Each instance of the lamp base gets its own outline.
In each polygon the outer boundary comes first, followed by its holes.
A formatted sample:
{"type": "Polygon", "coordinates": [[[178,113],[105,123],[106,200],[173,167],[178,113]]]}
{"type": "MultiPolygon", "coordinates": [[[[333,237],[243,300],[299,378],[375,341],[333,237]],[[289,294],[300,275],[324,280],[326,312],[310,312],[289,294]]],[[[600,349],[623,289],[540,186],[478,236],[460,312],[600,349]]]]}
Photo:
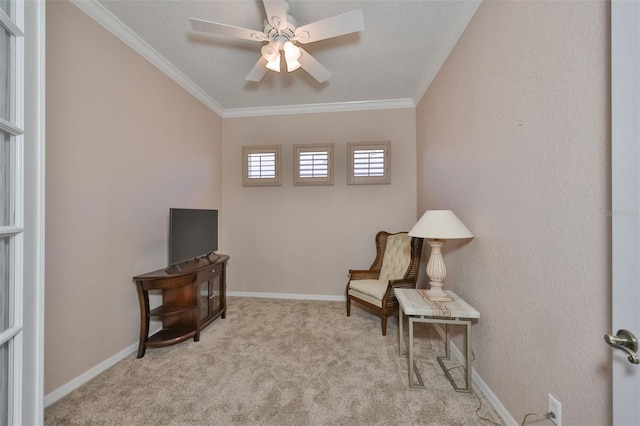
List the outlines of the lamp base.
{"type": "Polygon", "coordinates": [[[447,302],[452,301],[452,298],[443,291],[443,282],[446,276],[446,269],[442,254],[441,249],[445,241],[439,239],[427,240],[431,247],[431,254],[427,266],[426,272],[430,279],[430,289],[426,291],[428,300],[436,302],[447,302]]]}
{"type": "Polygon", "coordinates": [[[441,287],[433,286],[425,292],[429,301],[438,302],[449,302],[453,300],[447,293],[443,291],[441,287]]]}

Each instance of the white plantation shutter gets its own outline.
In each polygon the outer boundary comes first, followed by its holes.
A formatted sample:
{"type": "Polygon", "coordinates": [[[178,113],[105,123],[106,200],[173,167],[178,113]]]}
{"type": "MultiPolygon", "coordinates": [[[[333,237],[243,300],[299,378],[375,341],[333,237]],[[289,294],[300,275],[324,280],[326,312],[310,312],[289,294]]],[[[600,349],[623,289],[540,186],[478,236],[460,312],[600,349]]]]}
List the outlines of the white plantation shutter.
{"type": "Polygon", "coordinates": [[[276,154],[270,152],[268,153],[252,153],[248,154],[248,178],[250,179],[259,178],[257,179],[266,178],[275,178],[276,174],[276,154]]]}
{"type": "Polygon", "coordinates": [[[328,152],[307,152],[299,154],[299,176],[305,178],[324,177],[328,177],[328,152]]]}
{"type": "Polygon", "coordinates": [[[294,162],[295,166],[294,179],[294,185],[333,185],[333,144],[325,144],[319,145],[315,144],[313,145],[294,145],[294,162]]]}
{"type": "Polygon", "coordinates": [[[374,142],[372,143],[348,143],[348,150],[349,168],[348,173],[348,184],[390,184],[390,142],[374,142]]]}
{"type": "Polygon", "coordinates": [[[385,153],[384,149],[375,148],[377,149],[358,149],[354,150],[353,158],[354,166],[354,176],[358,177],[365,176],[384,176],[385,170],[385,153]]]}
{"type": "Polygon", "coordinates": [[[247,146],[243,147],[243,186],[277,186],[281,184],[281,145],[273,145],[271,146],[247,146]]]}

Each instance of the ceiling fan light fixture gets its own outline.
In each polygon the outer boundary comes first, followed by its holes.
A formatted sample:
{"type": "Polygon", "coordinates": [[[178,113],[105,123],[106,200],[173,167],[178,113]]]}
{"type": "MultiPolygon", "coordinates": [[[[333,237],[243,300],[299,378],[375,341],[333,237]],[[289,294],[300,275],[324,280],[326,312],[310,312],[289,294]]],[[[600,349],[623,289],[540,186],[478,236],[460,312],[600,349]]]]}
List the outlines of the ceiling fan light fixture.
{"type": "Polygon", "coordinates": [[[284,51],[287,68],[287,71],[290,72],[294,71],[301,67],[301,63],[298,60],[302,54],[300,48],[296,46],[290,41],[286,41],[283,46],[283,51],[284,51]]]}
{"type": "Polygon", "coordinates": [[[280,66],[281,58],[279,54],[277,54],[276,58],[273,60],[267,62],[266,67],[267,68],[271,70],[276,72],[280,72],[280,66]]]}
{"type": "Polygon", "coordinates": [[[301,57],[301,52],[299,47],[295,46],[292,42],[287,40],[283,45],[283,49],[285,53],[285,57],[288,61],[291,60],[296,60],[301,57]]]}
{"type": "Polygon", "coordinates": [[[292,72],[296,70],[301,67],[301,63],[296,60],[286,60],[287,70],[288,72],[292,72]]]}
{"type": "Polygon", "coordinates": [[[265,60],[269,62],[272,62],[278,60],[279,62],[279,56],[280,58],[278,47],[272,43],[271,43],[264,45],[261,50],[262,55],[265,60]]]}

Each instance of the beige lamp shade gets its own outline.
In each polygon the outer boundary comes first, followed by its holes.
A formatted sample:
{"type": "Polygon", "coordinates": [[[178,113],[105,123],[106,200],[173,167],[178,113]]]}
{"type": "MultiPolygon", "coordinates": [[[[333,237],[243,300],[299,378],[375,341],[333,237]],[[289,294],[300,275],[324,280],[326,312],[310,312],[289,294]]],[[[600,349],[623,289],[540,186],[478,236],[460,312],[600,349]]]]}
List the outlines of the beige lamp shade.
{"type": "Polygon", "coordinates": [[[409,236],[431,239],[444,239],[442,240],[457,239],[472,238],[473,234],[458,218],[451,210],[427,210],[420,219],[409,232],[409,236]]]}

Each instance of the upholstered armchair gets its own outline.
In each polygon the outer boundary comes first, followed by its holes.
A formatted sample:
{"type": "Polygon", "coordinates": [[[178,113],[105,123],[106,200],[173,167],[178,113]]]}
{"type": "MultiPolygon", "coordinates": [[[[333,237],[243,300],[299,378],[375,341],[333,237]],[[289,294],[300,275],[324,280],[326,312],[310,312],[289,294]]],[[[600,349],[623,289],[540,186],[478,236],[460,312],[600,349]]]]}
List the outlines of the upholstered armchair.
{"type": "Polygon", "coordinates": [[[398,303],[394,292],[394,288],[415,288],[422,248],[423,239],[411,237],[405,232],[391,234],[382,230],[375,237],[377,255],[369,270],[349,270],[349,281],[346,287],[346,306],[347,316],[350,316],[351,303],[355,302],[381,315],[382,336],[386,336],[387,318],[398,311],[398,303]]]}

